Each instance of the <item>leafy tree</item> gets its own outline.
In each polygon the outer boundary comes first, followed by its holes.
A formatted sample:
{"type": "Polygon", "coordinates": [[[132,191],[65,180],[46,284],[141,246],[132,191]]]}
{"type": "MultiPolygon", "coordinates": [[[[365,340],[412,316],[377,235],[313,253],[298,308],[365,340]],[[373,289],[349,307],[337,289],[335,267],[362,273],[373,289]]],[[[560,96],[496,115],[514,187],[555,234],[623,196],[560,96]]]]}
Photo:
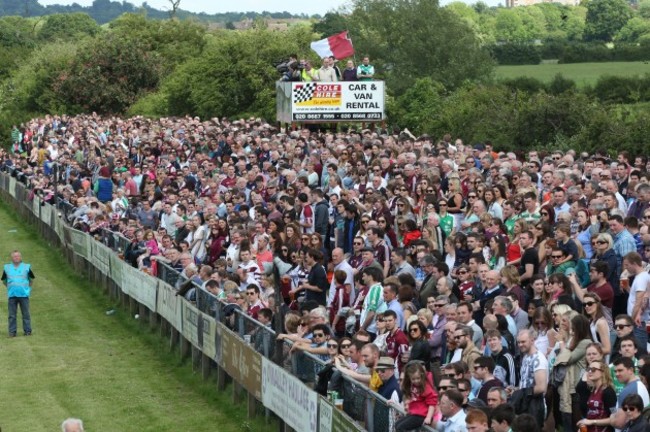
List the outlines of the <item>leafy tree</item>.
{"type": "Polygon", "coordinates": [[[504,8],[499,10],[496,16],[496,23],[495,28],[497,40],[503,42],[527,42],[531,40],[524,27],[521,15],[513,8],[504,8]]]}
{"type": "Polygon", "coordinates": [[[623,26],[616,36],[616,40],[622,42],[638,42],[641,37],[647,34],[650,34],[650,21],[639,17],[633,17],[623,26]]]}
{"type": "Polygon", "coordinates": [[[628,3],[624,0],[590,0],[587,4],[587,11],[585,33],[585,40],[592,41],[612,41],[616,34],[621,30],[632,16],[632,11],[628,3]]]}
{"type": "Polygon", "coordinates": [[[240,32],[221,31],[211,38],[202,55],[190,59],[175,70],[163,83],[162,91],[166,96],[168,113],[174,115],[190,114],[208,118],[218,115],[232,115],[252,114],[273,118],[275,114],[275,82],[279,77],[274,65],[278,59],[285,58],[288,53],[294,52],[299,53],[307,47],[312,37],[311,26],[292,26],[287,32],[278,32],[263,28],[255,28],[240,32]]]}
{"type": "Polygon", "coordinates": [[[493,64],[487,51],[480,46],[479,41],[472,29],[452,11],[439,7],[437,0],[355,0],[349,20],[350,30],[355,37],[354,41],[356,52],[369,55],[376,68],[377,76],[385,78],[389,87],[398,93],[412,85],[416,79],[428,76],[449,88],[457,87],[466,80],[482,79],[490,74],[493,64]]]}
{"type": "Polygon", "coordinates": [[[0,46],[7,47],[34,48],[36,45],[35,29],[37,22],[32,19],[28,19],[17,16],[8,16],[0,18],[0,46]]]}
{"type": "Polygon", "coordinates": [[[430,77],[417,79],[409,89],[395,99],[389,99],[387,106],[387,111],[388,117],[393,123],[401,128],[407,128],[412,132],[416,134],[420,134],[434,130],[436,126],[436,120],[437,114],[441,108],[444,101],[445,89],[443,85],[433,81],[430,77]]]}
{"type": "Polygon", "coordinates": [[[58,113],[69,112],[65,95],[54,90],[60,83],[62,78],[66,77],[70,69],[70,65],[77,55],[78,46],[71,42],[59,42],[50,44],[46,44],[33,51],[29,57],[16,69],[12,72],[11,76],[4,84],[4,96],[1,101],[0,108],[4,115],[24,115],[28,113],[58,113]]]}
{"type": "Polygon", "coordinates": [[[650,0],[641,0],[638,7],[638,11],[641,17],[648,19],[650,19],[650,0]]]}
{"type": "Polygon", "coordinates": [[[60,77],[60,82],[54,86],[54,90],[65,97],[69,105],[86,112],[95,111],[101,113],[122,113],[143,94],[156,88],[158,84],[162,65],[158,55],[147,50],[145,45],[133,40],[126,40],[109,33],[86,43],[79,51],[71,66],[69,74],[60,77]]]}
{"type": "Polygon", "coordinates": [[[343,31],[348,30],[346,18],[341,13],[335,12],[327,12],[321,20],[313,24],[313,30],[314,32],[326,37],[339,33],[343,31]]]}
{"type": "Polygon", "coordinates": [[[39,38],[44,41],[65,40],[74,40],[85,35],[93,36],[99,33],[100,29],[99,25],[88,14],[82,13],[72,13],[68,14],[57,14],[49,16],[41,28],[38,34],[39,38]]]}
{"type": "Polygon", "coordinates": [[[567,92],[572,92],[576,90],[576,84],[573,80],[566,78],[560,73],[557,73],[552,80],[547,86],[549,94],[558,95],[567,92]]]}
{"type": "Polygon", "coordinates": [[[145,50],[154,52],[163,58],[163,75],[167,75],[178,65],[189,59],[200,55],[206,44],[206,37],[207,31],[205,25],[200,22],[172,20],[161,21],[148,19],[144,15],[134,14],[125,14],[110,23],[108,28],[116,37],[142,46],[145,50]]]}

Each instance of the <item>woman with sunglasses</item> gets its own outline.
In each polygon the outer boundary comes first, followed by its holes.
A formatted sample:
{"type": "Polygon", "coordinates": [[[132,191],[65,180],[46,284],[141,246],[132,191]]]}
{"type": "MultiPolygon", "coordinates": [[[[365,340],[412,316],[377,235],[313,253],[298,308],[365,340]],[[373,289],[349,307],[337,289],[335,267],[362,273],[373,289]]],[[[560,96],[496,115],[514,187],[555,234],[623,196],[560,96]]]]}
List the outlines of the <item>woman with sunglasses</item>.
{"type": "Polygon", "coordinates": [[[558,386],[559,402],[559,407],[562,418],[562,424],[565,432],[575,431],[575,424],[581,417],[573,418],[572,413],[579,414],[579,408],[577,398],[571,397],[575,392],[575,388],[579,381],[581,376],[581,371],[585,369],[586,365],[586,360],[585,356],[587,346],[592,342],[589,330],[589,322],[587,318],[581,315],[575,315],[570,321],[570,339],[566,342],[560,341],[560,350],[553,365],[554,369],[564,365],[566,373],[558,386]]]}
{"type": "Polygon", "coordinates": [[[586,425],[588,432],[602,432],[611,431],[611,427],[604,425],[597,425],[599,420],[608,420],[601,423],[608,423],[611,411],[616,406],[617,400],[616,393],[613,387],[611,374],[607,365],[601,360],[588,360],[588,366],[585,371],[584,378],[591,389],[588,397],[586,400],[586,410],[583,414],[584,418],[578,422],[578,426],[586,425]]]}
{"type": "Polygon", "coordinates": [[[582,301],[585,315],[590,319],[590,329],[592,340],[601,344],[603,353],[606,357],[611,351],[610,328],[604,313],[604,309],[599,296],[595,293],[589,292],[584,295],[582,301]]]}
{"type": "Polygon", "coordinates": [[[549,225],[553,225],[554,224],[556,219],[555,215],[555,211],[552,205],[550,204],[546,204],[540,208],[540,217],[541,215],[540,221],[548,223],[549,225]]]}
{"type": "Polygon", "coordinates": [[[592,257],[593,253],[593,249],[591,241],[592,235],[597,234],[598,232],[598,227],[597,223],[593,223],[589,210],[583,208],[577,211],[578,228],[578,232],[575,238],[577,242],[579,242],[584,252],[585,258],[588,262],[592,257]]]}
{"type": "Polygon", "coordinates": [[[379,228],[383,229],[385,233],[385,238],[388,242],[394,248],[398,248],[397,235],[389,221],[390,220],[388,217],[381,215],[377,220],[376,218],[379,228]]]}
{"type": "MultiPolygon", "coordinates": [[[[620,295],[619,290],[621,269],[616,254],[613,248],[614,241],[609,233],[599,233],[592,242],[594,252],[592,256],[591,263],[599,261],[607,264],[608,270],[606,277],[607,281],[613,288],[615,295],[620,295]]],[[[614,317],[620,313],[626,313],[625,304],[624,302],[621,310],[616,310],[616,301],[613,312],[614,317]]]]}
{"type": "Polygon", "coordinates": [[[409,342],[409,350],[403,354],[401,354],[407,358],[402,359],[407,363],[414,360],[423,362],[427,371],[430,370],[431,352],[431,348],[429,342],[429,334],[425,325],[419,320],[413,320],[407,327],[408,331],[407,334],[409,342]]]}
{"type": "Polygon", "coordinates": [[[532,327],[537,333],[537,337],[534,342],[537,349],[546,356],[550,353],[555,346],[558,334],[558,333],[553,327],[552,317],[550,312],[545,306],[541,306],[536,308],[533,314],[532,321],[532,327]]]}
{"type": "Polygon", "coordinates": [[[552,225],[544,221],[538,221],[530,225],[531,230],[535,236],[535,244],[537,245],[538,253],[538,257],[540,264],[540,268],[545,268],[548,261],[548,255],[549,251],[547,249],[549,242],[553,243],[553,247],[557,245],[556,241],[552,237],[552,225]]]}

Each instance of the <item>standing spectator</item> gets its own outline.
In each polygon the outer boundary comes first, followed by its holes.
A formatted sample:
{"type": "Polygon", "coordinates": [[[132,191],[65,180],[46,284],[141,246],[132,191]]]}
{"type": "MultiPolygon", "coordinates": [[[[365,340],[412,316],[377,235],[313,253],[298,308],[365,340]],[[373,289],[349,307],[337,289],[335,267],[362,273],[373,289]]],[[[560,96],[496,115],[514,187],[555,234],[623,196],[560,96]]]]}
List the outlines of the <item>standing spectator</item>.
{"type": "Polygon", "coordinates": [[[645,297],[647,289],[650,283],[650,275],[644,268],[641,256],[636,252],[630,252],[624,256],[623,265],[626,271],[634,277],[630,290],[627,305],[627,313],[633,320],[635,325],[634,334],[638,342],[645,348],[648,340],[646,324],[650,318],[648,306],[645,303],[645,297]]]}
{"type": "Polygon", "coordinates": [[[357,74],[357,69],[354,64],[353,60],[348,60],[346,64],[346,68],[343,70],[342,75],[342,81],[358,81],[357,74]]]}
{"type": "Polygon", "coordinates": [[[32,286],[32,282],[35,277],[30,264],[22,262],[22,255],[18,250],[14,250],[11,254],[12,263],[4,265],[2,280],[8,290],[8,305],[9,337],[15,337],[17,330],[16,318],[17,316],[17,307],[20,306],[22,317],[22,322],[24,334],[28,336],[32,334],[31,319],[30,315],[29,302],[32,286]]]}
{"type": "Polygon", "coordinates": [[[337,79],[336,72],[332,66],[332,60],[328,57],[324,57],[322,60],[322,65],[318,72],[317,77],[318,75],[318,81],[325,82],[334,82],[338,81],[337,79]]]}
{"type": "Polygon", "coordinates": [[[362,60],[362,64],[358,66],[357,71],[357,76],[359,81],[370,81],[374,80],[375,70],[374,66],[370,65],[369,56],[364,56],[362,60]]]}
{"type": "Polygon", "coordinates": [[[387,307],[383,297],[383,289],[382,285],[383,279],[383,271],[375,267],[366,267],[362,273],[362,282],[368,287],[368,291],[363,301],[360,319],[360,329],[367,331],[373,340],[376,335],[377,331],[375,319],[376,314],[385,312],[387,307]]]}

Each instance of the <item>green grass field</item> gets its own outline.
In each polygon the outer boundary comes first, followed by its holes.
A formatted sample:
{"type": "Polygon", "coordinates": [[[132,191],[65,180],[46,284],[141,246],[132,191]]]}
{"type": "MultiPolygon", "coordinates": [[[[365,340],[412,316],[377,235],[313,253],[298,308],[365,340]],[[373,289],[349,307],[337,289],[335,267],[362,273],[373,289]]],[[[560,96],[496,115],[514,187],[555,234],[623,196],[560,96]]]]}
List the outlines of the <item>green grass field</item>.
{"type": "Polygon", "coordinates": [[[599,77],[603,75],[628,76],[643,75],[650,72],[650,63],[646,62],[610,62],[606,63],[587,63],[565,64],[556,64],[546,63],[538,65],[504,66],[498,66],[496,69],[496,77],[499,79],[509,79],[524,76],[536,78],[544,82],[549,82],[554,78],[556,74],[560,73],[566,78],[574,80],[579,87],[595,84],[599,77]]]}
{"type": "Polygon", "coordinates": [[[6,288],[2,288],[0,300],[0,428],[4,431],[48,432],[58,430],[61,421],[68,417],[80,417],[88,430],[97,431],[261,431],[272,429],[262,418],[251,421],[246,419],[243,405],[233,406],[231,392],[218,393],[214,382],[204,383],[186,362],[181,362],[178,351],[170,352],[168,343],[120,308],[115,315],[107,316],[104,311],[113,307],[108,298],[73,272],[59,253],[41,242],[32,227],[19,220],[4,202],[0,206],[0,256],[3,263],[9,262],[9,255],[12,249],[21,249],[25,261],[32,264],[36,276],[31,301],[33,337],[22,336],[22,324],[19,317],[18,338],[7,338],[7,307],[6,288]]]}

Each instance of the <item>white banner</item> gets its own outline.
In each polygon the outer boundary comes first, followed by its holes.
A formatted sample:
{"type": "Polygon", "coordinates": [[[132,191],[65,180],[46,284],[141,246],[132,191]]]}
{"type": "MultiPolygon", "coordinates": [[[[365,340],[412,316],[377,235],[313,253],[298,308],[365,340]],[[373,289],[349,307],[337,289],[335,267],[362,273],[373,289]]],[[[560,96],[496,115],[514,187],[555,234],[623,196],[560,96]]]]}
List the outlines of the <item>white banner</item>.
{"type": "Polygon", "coordinates": [[[102,243],[98,241],[92,241],[92,262],[97,269],[105,275],[111,275],[110,268],[111,260],[111,256],[114,255],[111,249],[106,246],[102,243]]]}
{"type": "Polygon", "coordinates": [[[112,280],[121,288],[123,287],[123,266],[128,265],[116,254],[110,254],[110,275],[112,280]]]}
{"type": "Polygon", "coordinates": [[[34,195],[32,203],[32,211],[34,214],[35,215],[40,218],[40,212],[39,214],[41,199],[37,196],[39,195],[34,195]]]}
{"type": "Polygon", "coordinates": [[[182,318],[183,325],[182,326],[182,334],[192,345],[198,348],[202,348],[199,339],[201,315],[197,308],[187,301],[182,302],[183,307],[182,318]]]}
{"type": "Polygon", "coordinates": [[[86,234],[81,231],[75,230],[71,228],[68,228],[70,232],[71,236],[71,240],[74,252],[78,255],[86,259],[90,258],[89,250],[90,248],[90,237],[86,234]]]}
{"type": "Polygon", "coordinates": [[[169,285],[159,280],[159,286],[157,300],[157,306],[156,311],[176,329],[177,331],[182,332],[182,300],[176,295],[176,291],[169,285]]]}
{"type": "Polygon", "coordinates": [[[268,359],[262,358],[262,401],[265,406],[277,414],[284,422],[297,431],[316,431],[318,427],[318,394],[309,388],[298,379],[268,359]]]}
{"type": "Polygon", "coordinates": [[[9,187],[8,189],[11,196],[15,198],[16,194],[16,180],[14,177],[10,177],[9,180],[9,187]]]}
{"type": "Polygon", "coordinates": [[[61,217],[58,216],[58,212],[56,209],[52,209],[52,212],[54,212],[56,216],[54,219],[54,229],[58,236],[61,241],[61,242],[65,243],[65,236],[64,232],[65,228],[65,225],[61,217]]]}
{"type": "Polygon", "coordinates": [[[384,81],[370,81],[364,82],[292,82],[291,105],[292,117],[293,121],[364,121],[368,120],[379,121],[384,120],[384,81]]]}
{"type": "Polygon", "coordinates": [[[53,228],[54,228],[54,225],[52,225],[52,219],[51,215],[52,211],[52,206],[46,203],[47,204],[42,205],[40,209],[40,216],[42,221],[47,225],[53,228]]]}
{"type": "Polygon", "coordinates": [[[158,280],[147,274],[139,270],[128,265],[127,263],[123,262],[122,269],[122,282],[121,287],[123,292],[127,294],[154,312],[156,311],[156,297],[158,280]]]}
{"type": "Polygon", "coordinates": [[[204,313],[200,313],[203,320],[202,333],[201,335],[202,339],[202,350],[205,355],[212,359],[216,359],[217,354],[216,343],[216,327],[217,327],[215,318],[204,313]]]}

